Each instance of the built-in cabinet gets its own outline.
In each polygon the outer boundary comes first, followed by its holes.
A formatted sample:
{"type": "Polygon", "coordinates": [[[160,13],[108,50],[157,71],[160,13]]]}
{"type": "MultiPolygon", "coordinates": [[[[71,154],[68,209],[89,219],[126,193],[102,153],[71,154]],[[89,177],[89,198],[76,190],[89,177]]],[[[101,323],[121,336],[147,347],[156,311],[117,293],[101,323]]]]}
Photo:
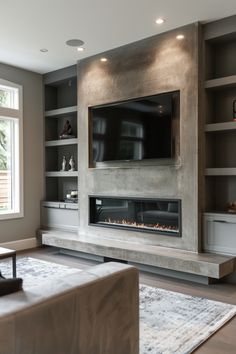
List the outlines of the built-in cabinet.
{"type": "Polygon", "coordinates": [[[205,50],[205,143],[205,202],[204,225],[204,246],[205,250],[226,253],[236,254],[236,213],[232,213],[228,211],[228,204],[236,201],[236,122],[233,115],[233,101],[236,100],[236,25],[233,33],[231,25],[230,30],[218,22],[214,24],[206,25],[204,42],[205,50]]]}
{"type": "Polygon", "coordinates": [[[77,84],[76,65],[68,68],[60,70],[44,75],[44,94],[45,112],[44,116],[45,138],[45,199],[42,203],[42,223],[44,227],[49,227],[73,230],[78,228],[78,173],[77,162],[78,150],[77,127],[77,84]],[[73,161],[72,165],[68,162],[73,161]]]}
{"type": "Polygon", "coordinates": [[[203,227],[205,236],[204,245],[205,249],[208,250],[225,254],[231,254],[236,255],[236,220],[235,216],[228,213],[219,213],[216,212],[212,213],[205,213],[204,218],[204,223],[203,227]]]}

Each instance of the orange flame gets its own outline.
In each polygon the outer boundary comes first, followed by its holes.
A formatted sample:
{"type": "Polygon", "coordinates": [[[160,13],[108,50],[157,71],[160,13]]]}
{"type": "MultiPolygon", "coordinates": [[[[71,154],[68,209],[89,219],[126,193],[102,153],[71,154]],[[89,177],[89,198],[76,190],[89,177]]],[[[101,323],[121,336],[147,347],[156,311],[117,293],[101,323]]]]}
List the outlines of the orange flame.
{"type": "Polygon", "coordinates": [[[174,232],[179,232],[179,231],[178,227],[174,226],[159,224],[160,223],[152,224],[139,223],[135,221],[125,220],[127,219],[116,220],[109,218],[108,219],[104,219],[106,220],[102,223],[117,225],[123,225],[128,227],[145,228],[152,229],[156,229],[160,231],[164,231],[169,232],[167,231],[174,232]]]}

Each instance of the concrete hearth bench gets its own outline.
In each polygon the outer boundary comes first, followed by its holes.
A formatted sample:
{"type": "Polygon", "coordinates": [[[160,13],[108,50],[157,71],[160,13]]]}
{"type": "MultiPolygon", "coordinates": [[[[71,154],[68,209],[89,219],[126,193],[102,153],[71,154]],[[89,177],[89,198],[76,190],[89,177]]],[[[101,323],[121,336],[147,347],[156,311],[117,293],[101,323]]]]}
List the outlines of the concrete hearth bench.
{"type": "MultiPolygon", "coordinates": [[[[201,280],[211,281],[211,279],[219,279],[236,271],[235,257],[210,253],[196,253],[144,243],[132,242],[111,238],[99,236],[99,237],[88,235],[79,235],[76,233],[54,230],[41,231],[42,241],[44,245],[57,247],[61,249],[76,252],[82,252],[91,255],[123,260],[133,263],[137,265],[139,264],[150,267],[154,267],[191,275],[191,278],[186,278],[192,281],[195,279],[192,276],[202,277],[201,280]]],[[[199,280],[195,278],[196,282],[199,280]]]]}
{"type": "Polygon", "coordinates": [[[41,284],[26,291],[22,291],[9,295],[0,298],[0,354],[68,354],[138,354],[139,340],[138,272],[136,268],[122,264],[112,262],[93,267],[85,271],[78,272],[59,279],[41,284]]]}

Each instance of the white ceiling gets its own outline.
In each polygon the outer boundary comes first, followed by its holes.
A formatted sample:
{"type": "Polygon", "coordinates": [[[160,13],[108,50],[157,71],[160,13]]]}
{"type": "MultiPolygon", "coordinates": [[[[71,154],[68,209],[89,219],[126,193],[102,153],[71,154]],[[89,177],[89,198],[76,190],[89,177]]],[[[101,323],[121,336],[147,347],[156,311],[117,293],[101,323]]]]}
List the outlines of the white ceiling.
{"type": "Polygon", "coordinates": [[[236,0],[19,0],[0,0],[0,61],[41,73],[47,72],[74,64],[78,59],[83,58],[156,34],[197,21],[210,21],[236,14],[236,0]],[[86,50],[82,53],[77,52],[76,48],[66,46],[64,41],[75,38],[82,39],[85,43],[86,50]],[[161,26],[156,25],[155,19],[160,16],[164,17],[167,21],[161,26]],[[40,48],[48,48],[48,53],[41,53],[40,48]]]}

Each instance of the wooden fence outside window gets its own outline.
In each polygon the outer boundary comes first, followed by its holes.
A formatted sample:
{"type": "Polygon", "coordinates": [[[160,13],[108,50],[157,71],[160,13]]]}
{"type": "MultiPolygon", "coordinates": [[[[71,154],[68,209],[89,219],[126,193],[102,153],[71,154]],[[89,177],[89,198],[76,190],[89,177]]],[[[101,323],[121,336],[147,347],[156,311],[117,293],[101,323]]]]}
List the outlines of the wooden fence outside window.
{"type": "Polygon", "coordinates": [[[0,170],[0,210],[7,209],[9,208],[9,199],[10,181],[10,176],[9,171],[4,170],[0,170]]]}

